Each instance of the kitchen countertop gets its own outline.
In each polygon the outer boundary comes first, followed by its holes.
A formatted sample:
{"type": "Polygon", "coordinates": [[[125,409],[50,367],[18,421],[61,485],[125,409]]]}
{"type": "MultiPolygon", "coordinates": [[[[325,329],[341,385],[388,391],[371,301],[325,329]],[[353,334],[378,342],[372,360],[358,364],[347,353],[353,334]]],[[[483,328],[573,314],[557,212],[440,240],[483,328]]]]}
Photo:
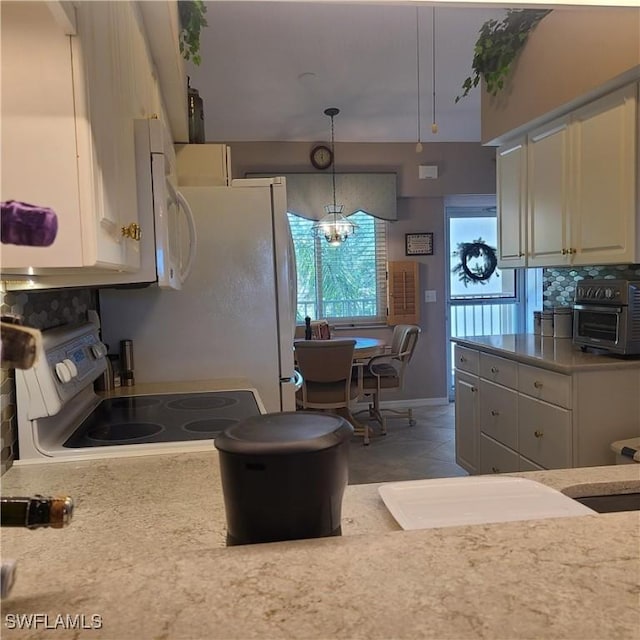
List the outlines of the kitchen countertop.
{"type": "Polygon", "coordinates": [[[578,347],[574,346],[571,339],[559,339],[531,334],[509,334],[507,335],[496,335],[452,338],[451,340],[459,345],[515,360],[524,364],[541,367],[562,373],[569,374],[575,371],[592,371],[604,369],[640,369],[640,356],[630,357],[617,357],[603,353],[589,352],[584,352],[578,347]]]}
{"type": "MultiPolygon", "coordinates": [[[[79,637],[102,638],[400,638],[638,638],[640,619],[638,600],[640,569],[640,513],[630,512],[402,532],[382,503],[376,484],[347,486],[343,503],[343,537],[225,548],[224,511],[216,450],[208,452],[12,467],[2,478],[2,495],[70,494],[77,506],[71,525],[63,530],[1,529],[2,557],[18,560],[16,584],[10,597],[3,601],[2,637],[51,638],[43,623],[30,633],[12,628],[12,614],[43,613],[52,626],[58,614],[83,615],[88,627],[93,613],[101,616],[102,629],[84,631],[79,637]]],[[[539,481],[574,496],[627,491],[640,488],[640,465],[623,465],[514,474],[539,481]]],[[[55,638],[78,637],[77,630],[56,629],[55,638]]]]}

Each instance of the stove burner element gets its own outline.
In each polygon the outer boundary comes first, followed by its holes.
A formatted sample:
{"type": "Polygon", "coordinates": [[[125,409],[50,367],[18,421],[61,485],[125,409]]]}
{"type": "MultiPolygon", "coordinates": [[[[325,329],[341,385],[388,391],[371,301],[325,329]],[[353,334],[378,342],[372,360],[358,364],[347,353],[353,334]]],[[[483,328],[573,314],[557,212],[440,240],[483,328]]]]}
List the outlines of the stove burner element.
{"type": "Polygon", "coordinates": [[[146,438],[160,433],[163,429],[162,425],[150,423],[140,423],[130,422],[132,423],[109,424],[97,426],[88,430],[86,437],[91,440],[108,442],[136,440],[142,438],[146,438]]]}
{"type": "Polygon", "coordinates": [[[213,435],[216,435],[225,429],[238,423],[240,420],[224,418],[210,418],[212,419],[201,420],[188,423],[183,426],[182,429],[189,432],[202,433],[209,433],[213,435]]]}
{"type": "Polygon", "coordinates": [[[124,409],[131,409],[133,410],[145,407],[153,406],[159,404],[162,400],[152,397],[121,397],[110,401],[111,408],[124,409]]]}
{"type": "Polygon", "coordinates": [[[167,408],[182,410],[198,410],[219,409],[237,404],[239,400],[227,396],[217,395],[209,395],[205,396],[199,396],[184,398],[167,403],[167,408]]]}
{"type": "Polygon", "coordinates": [[[254,394],[249,390],[231,390],[222,392],[212,392],[173,394],[153,394],[149,396],[130,396],[104,399],[81,423],[61,445],[66,449],[105,448],[129,445],[154,445],[164,443],[196,442],[213,439],[230,426],[260,413],[254,394]]]}

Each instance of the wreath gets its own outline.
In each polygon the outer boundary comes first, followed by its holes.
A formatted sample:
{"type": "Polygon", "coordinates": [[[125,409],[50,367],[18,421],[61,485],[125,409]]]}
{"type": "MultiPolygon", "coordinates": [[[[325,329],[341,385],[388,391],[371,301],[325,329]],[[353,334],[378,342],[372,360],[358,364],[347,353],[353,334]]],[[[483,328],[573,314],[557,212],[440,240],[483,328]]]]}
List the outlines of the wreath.
{"type": "Polygon", "coordinates": [[[484,285],[494,274],[497,266],[497,262],[496,249],[488,245],[480,238],[472,242],[462,243],[458,243],[458,249],[452,253],[460,257],[460,262],[452,270],[453,273],[457,273],[461,282],[467,287],[469,283],[479,283],[484,285]]]}

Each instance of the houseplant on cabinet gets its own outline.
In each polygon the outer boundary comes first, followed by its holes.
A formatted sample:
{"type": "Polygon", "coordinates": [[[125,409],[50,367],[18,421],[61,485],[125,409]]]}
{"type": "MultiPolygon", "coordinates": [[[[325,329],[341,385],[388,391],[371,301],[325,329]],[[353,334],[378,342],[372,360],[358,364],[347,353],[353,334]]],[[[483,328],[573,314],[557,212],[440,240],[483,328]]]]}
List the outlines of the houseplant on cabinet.
{"type": "Polygon", "coordinates": [[[551,10],[543,9],[509,9],[501,22],[491,19],[485,22],[480,29],[480,34],[474,48],[474,57],[472,63],[473,75],[466,78],[462,85],[463,93],[455,98],[456,103],[478,85],[481,77],[485,82],[486,90],[490,95],[495,96],[503,88],[505,79],[509,72],[512,64],[525,44],[530,33],[537,25],[551,10]]]}
{"type": "Polygon", "coordinates": [[[202,28],[208,25],[205,15],[207,10],[204,0],[179,0],[178,6],[181,30],[179,40],[180,52],[186,60],[191,60],[194,64],[199,65],[201,61],[200,50],[200,33],[202,28]]]}

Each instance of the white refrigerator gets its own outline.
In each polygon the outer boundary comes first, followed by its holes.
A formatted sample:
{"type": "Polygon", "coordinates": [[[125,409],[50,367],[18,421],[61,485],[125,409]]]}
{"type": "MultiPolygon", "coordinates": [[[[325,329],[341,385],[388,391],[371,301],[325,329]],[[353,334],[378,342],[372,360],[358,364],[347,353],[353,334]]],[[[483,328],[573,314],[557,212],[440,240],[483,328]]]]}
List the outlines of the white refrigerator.
{"type": "Polygon", "coordinates": [[[103,339],[110,347],[110,353],[117,353],[120,340],[133,340],[135,381],[140,382],[164,382],[243,377],[256,388],[268,412],[295,410],[295,393],[293,344],[295,325],[296,288],[295,256],[286,211],[286,185],[285,178],[235,179],[229,187],[180,187],[193,212],[198,240],[196,256],[190,275],[180,290],[163,290],[154,285],[138,289],[102,289],[99,294],[103,339]]]}

